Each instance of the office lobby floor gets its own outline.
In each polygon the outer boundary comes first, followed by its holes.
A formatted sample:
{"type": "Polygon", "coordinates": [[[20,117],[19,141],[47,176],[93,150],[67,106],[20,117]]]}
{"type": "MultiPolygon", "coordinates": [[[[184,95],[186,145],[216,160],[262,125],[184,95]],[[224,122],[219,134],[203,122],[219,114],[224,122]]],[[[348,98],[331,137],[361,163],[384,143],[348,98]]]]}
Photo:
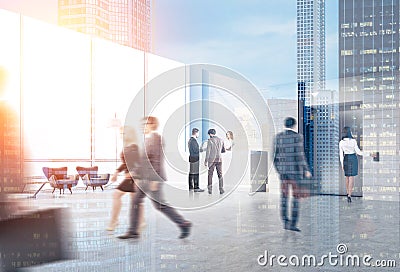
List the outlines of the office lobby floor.
{"type": "MultiPolygon", "coordinates": [[[[397,271],[400,261],[399,202],[386,202],[353,198],[353,202],[349,204],[342,196],[314,196],[301,200],[299,226],[301,233],[283,230],[279,215],[279,195],[267,193],[258,193],[250,197],[246,190],[235,191],[222,201],[207,208],[191,211],[179,211],[193,223],[192,232],[188,239],[178,240],[179,229],[165,217],[154,209],[149,200],[145,200],[145,213],[146,225],[139,240],[120,240],[115,237],[124,233],[128,223],[128,215],[129,195],[124,196],[119,226],[114,233],[105,231],[110,215],[113,189],[109,187],[102,192],[99,188],[95,191],[76,188],[72,195],[66,192],[65,195],[51,194],[51,190],[47,189],[39,193],[36,199],[23,200],[32,208],[65,207],[69,212],[69,220],[73,230],[68,249],[73,259],[22,269],[21,271],[212,271],[374,271],[397,271]],[[377,264],[393,266],[393,260],[398,267],[376,267],[377,264]],[[371,255],[365,265],[363,262],[365,255],[371,255]],[[282,255],[278,264],[278,256],[271,259],[272,255],[282,255]],[[360,259],[360,264],[356,263],[355,258],[360,259]],[[315,266],[311,256],[315,256],[315,266]]],[[[205,192],[197,194],[201,198],[206,197],[219,198],[218,193],[211,196],[205,192]]],[[[192,200],[188,192],[188,201],[192,200]]]]}

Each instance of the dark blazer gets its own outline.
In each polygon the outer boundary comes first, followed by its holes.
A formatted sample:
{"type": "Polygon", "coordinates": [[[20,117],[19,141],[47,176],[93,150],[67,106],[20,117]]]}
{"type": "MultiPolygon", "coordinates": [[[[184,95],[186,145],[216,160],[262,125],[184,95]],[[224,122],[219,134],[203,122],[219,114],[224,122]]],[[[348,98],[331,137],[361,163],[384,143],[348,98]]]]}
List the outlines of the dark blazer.
{"type": "Polygon", "coordinates": [[[292,130],[286,130],[276,135],[275,141],[275,151],[274,164],[277,171],[280,175],[281,180],[299,180],[303,178],[305,171],[309,171],[308,164],[305,157],[304,150],[303,138],[301,134],[299,134],[292,130]]]}
{"type": "Polygon", "coordinates": [[[141,172],[142,178],[147,180],[154,181],[166,181],[166,174],[164,165],[164,161],[163,142],[161,135],[157,133],[151,133],[150,135],[146,136],[145,140],[145,144],[143,156],[142,161],[142,168],[141,172]]]}
{"type": "Polygon", "coordinates": [[[191,137],[188,142],[189,156],[189,162],[195,162],[199,161],[199,145],[196,139],[197,138],[191,137]]]}

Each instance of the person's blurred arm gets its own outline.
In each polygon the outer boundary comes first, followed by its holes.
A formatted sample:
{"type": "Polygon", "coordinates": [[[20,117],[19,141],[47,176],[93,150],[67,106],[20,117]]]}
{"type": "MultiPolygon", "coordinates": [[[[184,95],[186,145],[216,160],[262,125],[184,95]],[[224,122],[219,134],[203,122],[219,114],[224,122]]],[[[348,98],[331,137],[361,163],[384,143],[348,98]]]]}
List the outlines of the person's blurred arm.
{"type": "Polygon", "coordinates": [[[297,143],[299,152],[300,160],[303,167],[304,176],[307,178],[311,178],[312,176],[310,169],[305,156],[304,149],[304,144],[303,137],[301,134],[297,134],[299,138],[297,143]]]}
{"type": "Polygon", "coordinates": [[[199,150],[200,152],[204,152],[206,149],[207,145],[207,141],[203,142],[202,143],[199,150]]]}
{"type": "Polygon", "coordinates": [[[199,144],[198,144],[197,140],[193,138],[192,146],[193,150],[194,157],[195,156],[199,156],[200,154],[199,144]]]}
{"type": "Polygon", "coordinates": [[[363,151],[361,151],[357,144],[357,141],[354,139],[353,138],[354,142],[354,149],[357,155],[362,156],[364,156],[365,155],[363,151]]]}
{"type": "Polygon", "coordinates": [[[210,155],[211,147],[210,140],[208,140],[207,143],[207,147],[206,152],[205,161],[204,165],[207,166],[207,163],[210,155]]]}
{"type": "Polygon", "coordinates": [[[119,172],[115,171],[111,178],[110,179],[111,182],[113,182],[117,181],[117,177],[119,172]]]}
{"type": "Polygon", "coordinates": [[[340,162],[342,169],[344,168],[343,163],[344,158],[344,154],[343,145],[342,147],[343,142],[341,142],[343,141],[339,142],[339,156],[340,162]]]}
{"type": "Polygon", "coordinates": [[[279,150],[277,145],[278,143],[278,135],[277,135],[274,140],[274,142],[273,147],[274,145],[273,163],[278,173],[279,173],[280,170],[278,166],[279,162],[278,158],[279,156],[279,152],[278,154],[279,150]]]}
{"type": "Polygon", "coordinates": [[[127,167],[126,166],[125,164],[121,164],[115,171],[111,178],[110,179],[111,182],[113,182],[117,181],[117,178],[120,172],[125,171],[123,170],[127,167]]]}
{"type": "Polygon", "coordinates": [[[225,150],[227,151],[231,151],[232,147],[232,143],[231,140],[227,139],[226,141],[222,141],[224,142],[225,150]]]}
{"type": "Polygon", "coordinates": [[[118,174],[123,171],[127,169],[126,163],[125,160],[124,156],[125,155],[121,156],[122,160],[123,160],[121,164],[115,171],[113,175],[111,176],[110,181],[113,182],[117,181],[118,174]]]}
{"type": "Polygon", "coordinates": [[[190,156],[194,156],[195,152],[194,143],[193,144],[193,140],[192,136],[189,140],[188,144],[189,152],[190,156]]]}

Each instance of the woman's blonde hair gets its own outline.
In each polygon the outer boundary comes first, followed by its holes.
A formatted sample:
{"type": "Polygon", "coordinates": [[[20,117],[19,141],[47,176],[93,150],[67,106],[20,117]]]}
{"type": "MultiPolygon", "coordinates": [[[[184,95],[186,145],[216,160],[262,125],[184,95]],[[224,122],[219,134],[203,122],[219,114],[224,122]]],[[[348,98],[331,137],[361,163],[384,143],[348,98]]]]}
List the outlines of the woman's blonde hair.
{"type": "Polygon", "coordinates": [[[227,131],[226,134],[227,134],[231,137],[229,138],[233,140],[234,139],[233,132],[231,131],[227,131]]]}
{"type": "Polygon", "coordinates": [[[153,131],[157,130],[159,125],[159,122],[157,117],[151,116],[147,116],[142,119],[144,123],[150,126],[153,131]]]}

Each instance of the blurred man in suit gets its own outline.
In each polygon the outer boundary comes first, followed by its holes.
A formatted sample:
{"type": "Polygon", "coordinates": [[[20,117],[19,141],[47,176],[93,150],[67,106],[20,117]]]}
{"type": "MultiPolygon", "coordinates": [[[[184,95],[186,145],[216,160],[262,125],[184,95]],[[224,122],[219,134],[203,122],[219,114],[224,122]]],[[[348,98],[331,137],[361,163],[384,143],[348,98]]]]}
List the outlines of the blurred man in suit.
{"type": "Polygon", "coordinates": [[[298,220],[299,210],[299,201],[300,195],[299,181],[305,177],[310,178],[311,176],[304,152],[303,138],[302,135],[293,130],[296,124],[296,120],[291,117],[285,118],[285,130],[282,132],[276,135],[275,142],[275,151],[274,164],[280,176],[281,182],[281,214],[285,229],[295,231],[301,231],[296,226],[298,220]],[[293,200],[292,205],[292,218],[290,221],[287,212],[287,208],[289,193],[289,186],[292,187],[293,200]]]}
{"type": "Polygon", "coordinates": [[[199,135],[199,129],[193,127],[192,131],[192,135],[188,142],[189,156],[190,169],[189,172],[189,191],[194,189],[194,192],[204,192],[204,190],[199,188],[199,146],[197,140],[197,139],[199,135]]]}
{"type": "Polygon", "coordinates": [[[190,234],[190,230],[192,225],[190,221],[185,220],[177,211],[166,203],[163,197],[163,193],[162,189],[163,183],[166,179],[166,174],[164,164],[163,140],[160,134],[156,132],[159,124],[158,119],[152,116],[149,116],[144,119],[144,150],[139,164],[126,158],[126,163],[130,172],[134,172],[134,176],[138,176],[139,179],[136,184],[137,186],[137,191],[132,200],[132,203],[130,217],[130,226],[127,233],[117,238],[123,239],[135,239],[139,238],[139,234],[138,230],[139,224],[140,206],[147,194],[152,202],[155,208],[161,212],[177,225],[181,231],[180,239],[187,238],[190,234]]]}
{"type": "Polygon", "coordinates": [[[217,137],[215,129],[209,129],[208,134],[210,138],[208,139],[206,153],[205,164],[206,168],[208,163],[208,193],[212,195],[212,182],[214,169],[216,168],[219,181],[219,190],[221,195],[225,192],[223,188],[222,164],[222,158],[221,153],[224,152],[224,144],[223,140],[217,137]]]}

